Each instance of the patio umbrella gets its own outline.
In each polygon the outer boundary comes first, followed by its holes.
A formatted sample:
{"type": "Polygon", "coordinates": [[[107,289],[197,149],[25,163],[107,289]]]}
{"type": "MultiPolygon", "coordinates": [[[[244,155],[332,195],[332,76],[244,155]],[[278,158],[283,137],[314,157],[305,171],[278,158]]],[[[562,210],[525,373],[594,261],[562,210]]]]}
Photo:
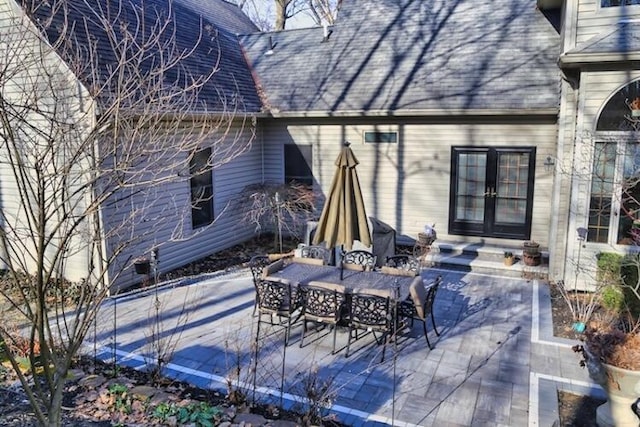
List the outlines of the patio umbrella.
{"type": "Polygon", "coordinates": [[[331,186],[330,191],[321,214],[313,241],[314,245],[324,242],[328,248],[340,245],[350,251],[354,241],[359,240],[366,246],[371,246],[371,238],[361,190],[356,169],[358,162],[347,141],[335,163],[337,168],[331,186]]]}

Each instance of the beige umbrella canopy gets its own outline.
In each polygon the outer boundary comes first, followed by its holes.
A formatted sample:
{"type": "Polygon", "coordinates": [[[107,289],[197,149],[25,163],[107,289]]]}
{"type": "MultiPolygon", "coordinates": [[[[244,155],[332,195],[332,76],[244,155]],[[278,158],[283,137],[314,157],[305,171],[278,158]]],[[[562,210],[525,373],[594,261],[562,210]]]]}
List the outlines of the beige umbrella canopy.
{"type": "Polygon", "coordinates": [[[344,146],[335,163],[337,167],[331,186],[330,192],[327,198],[314,235],[313,244],[324,242],[328,248],[340,245],[347,250],[351,250],[354,241],[359,240],[366,246],[371,246],[371,238],[361,190],[356,169],[358,162],[353,152],[349,147],[349,143],[345,142],[344,146]]]}

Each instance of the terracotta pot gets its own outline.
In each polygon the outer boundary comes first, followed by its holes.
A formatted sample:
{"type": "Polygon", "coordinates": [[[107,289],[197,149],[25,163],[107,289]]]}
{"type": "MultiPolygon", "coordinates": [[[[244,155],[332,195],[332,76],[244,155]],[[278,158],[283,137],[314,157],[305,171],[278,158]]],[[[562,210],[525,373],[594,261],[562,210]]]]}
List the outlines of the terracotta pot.
{"type": "Polygon", "coordinates": [[[516,259],[512,256],[513,257],[505,257],[504,260],[504,264],[507,266],[512,266],[514,263],[514,259],[516,259]]]}
{"type": "Polygon", "coordinates": [[[600,427],[638,427],[640,420],[631,409],[631,405],[637,400],[640,395],[640,371],[634,371],[620,368],[603,363],[600,366],[603,372],[592,372],[593,366],[589,370],[591,377],[599,383],[607,392],[608,400],[597,409],[596,423],[600,427]]]}

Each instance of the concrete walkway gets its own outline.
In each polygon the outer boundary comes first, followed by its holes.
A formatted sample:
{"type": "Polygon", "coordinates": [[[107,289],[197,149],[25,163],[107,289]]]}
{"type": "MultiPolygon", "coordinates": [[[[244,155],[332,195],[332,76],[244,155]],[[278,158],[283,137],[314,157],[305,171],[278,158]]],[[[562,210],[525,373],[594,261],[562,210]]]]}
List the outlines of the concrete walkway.
{"type": "Polygon", "coordinates": [[[300,322],[292,329],[291,342],[285,349],[282,329],[263,328],[258,346],[259,356],[255,358],[256,318],[252,316],[254,291],[249,271],[220,276],[209,275],[164,285],[160,289],[112,298],[105,303],[95,329],[87,339],[86,351],[104,360],[115,358],[121,363],[143,369],[146,363],[153,363],[154,346],[164,350],[169,360],[167,374],[200,386],[226,390],[232,388],[264,400],[298,409],[312,379],[324,378],[332,414],[347,425],[442,426],[552,426],[558,418],[557,389],[602,396],[602,391],[589,380],[586,370],[579,367],[579,357],[570,349],[574,342],[553,337],[548,286],[541,282],[431,269],[422,274],[427,281],[441,274],[444,280],[435,301],[435,319],[441,335],[437,338],[428,322],[430,340],[436,348],[428,350],[419,321],[410,331],[405,330],[394,345],[387,346],[385,361],[381,362],[381,347],[375,344],[371,335],[362,337],[352,346],[355,351],[346,359],[344,350],[347,340],[346,330],[338,330],[337,355],[331,355],[332,335],[327,329],[310,335],[302,349],[299,345],[302,328],[300,322]],[[157,312],[163,318],[159,328],[153,327],[157,312]]]}

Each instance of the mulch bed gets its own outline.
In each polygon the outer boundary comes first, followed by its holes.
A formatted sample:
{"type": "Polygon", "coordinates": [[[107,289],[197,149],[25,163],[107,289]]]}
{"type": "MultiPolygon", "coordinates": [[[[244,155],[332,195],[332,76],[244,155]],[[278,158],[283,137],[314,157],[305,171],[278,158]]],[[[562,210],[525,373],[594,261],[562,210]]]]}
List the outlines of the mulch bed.
{"type": "MultiPolygon", "coordinates": [[[[560,427],[596,427],[596,411],[598,406],[606,401],[589,396],[585,396],[567,392],[562,391],[558,392],[560,427]]],[[[572,329],[573,318],[569,309],[561,294],[552,285],[550,288],[554,336],[572,339],[578,339],[579,335],[572,329]]],[[[576,364],[579,364],[579,357],[576,357],[576,364]]]]}

